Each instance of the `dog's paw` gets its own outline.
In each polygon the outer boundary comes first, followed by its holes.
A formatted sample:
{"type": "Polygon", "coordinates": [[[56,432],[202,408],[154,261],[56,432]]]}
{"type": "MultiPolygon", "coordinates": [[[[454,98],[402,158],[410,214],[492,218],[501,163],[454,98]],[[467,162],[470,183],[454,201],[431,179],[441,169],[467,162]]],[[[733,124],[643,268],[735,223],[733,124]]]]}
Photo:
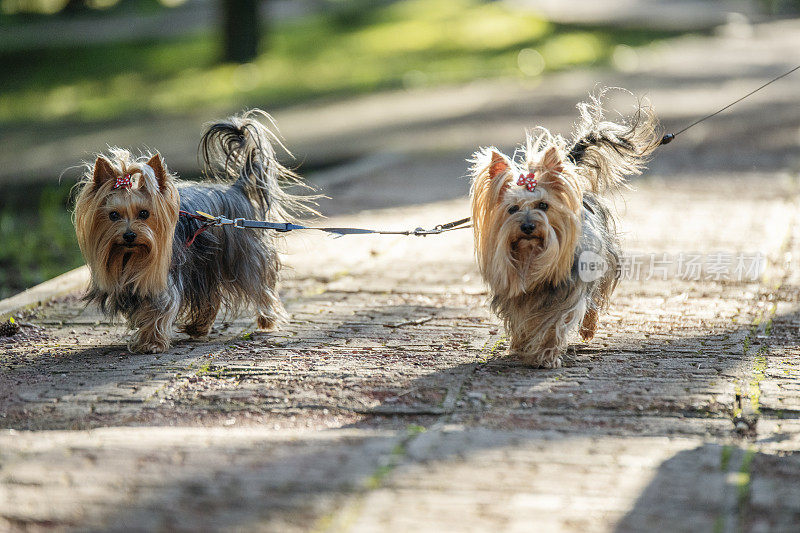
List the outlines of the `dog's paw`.
{"type": "Polygon", "coordinates": [[[257,317],[257,325],[258,329],[267,331],[276,329],[278,324],[277,317],[264,315],[262,314],[257,317]]]}
{"type": "Polygon", "coordinates": [[[510,354],[519,359],[524,364],[536,368],[553,369],[562,367],[563,363],[560,356],[553,357],[552,355],[545,356],[540,353],[525,353],[518,352],[510,354]]]}
{"type": "Polygon", "coordinates": [[[208,336],[211,330],[211,325],[206,325],[188,324],[181,328],[182,332],[193,338],[198,338],[208,336]]]}
{"type": "Polygon", "coordinates": [[[138,339],[134,338],[128,345],[128,349],[132,352],[141,353],[162,353],[169,349],[170,344],[167,339],[138,339]]]}
{"type": "Polygon", "coordinates": [[[542,361],[539,365],[540,368],[549,369],[554,369],[563,367],[562,359],[559,357],[555,359],[548,361],[542,361]]]}

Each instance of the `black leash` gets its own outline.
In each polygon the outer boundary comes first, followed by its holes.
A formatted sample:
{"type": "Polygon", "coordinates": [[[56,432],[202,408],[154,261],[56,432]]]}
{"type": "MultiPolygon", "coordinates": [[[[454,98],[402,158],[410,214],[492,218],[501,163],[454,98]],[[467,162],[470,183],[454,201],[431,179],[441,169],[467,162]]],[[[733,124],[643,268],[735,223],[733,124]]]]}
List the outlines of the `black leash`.
{"type": "MultiPolygon", "coordinates": [[[[185,245],[190,246],[199,235],[211,227],[231,225],[235,228],[270,229],[281,233],[296,230],[319,230],[336,236],[365,234],[420,236],[435,235],[450,231],[472,228],[469,217],[438,225],[429,230],[419,227],[413,230],[391,231],[344,227],[308,227],[286,222],[270,222],[240,218],[230,219],[220,216],[215,216],[198,211],[196,215],[185,211],[180,211],[180,215],[201,221],[203,223],[185,245]]],[[[659,146],[668,144],[678,136],[693,127],[721,113],[760,91],[768,86],[800,69],[800,65],[776,77],[745,95],[716,111],[695,121],[677,132],[665,134],[659,142],[659,146]]]]}
{"type": "Polygon", "coordinates": [[[717,115],[760,91],[771,84],[787,76],[800,69],[800,64],[790,70],[776,77],[752,91],[738,99],[715,112],[699,119],[675,133],[665,134],[658,145],[664,145],[668,144],[677,136],[700,123],[717,115]]]}

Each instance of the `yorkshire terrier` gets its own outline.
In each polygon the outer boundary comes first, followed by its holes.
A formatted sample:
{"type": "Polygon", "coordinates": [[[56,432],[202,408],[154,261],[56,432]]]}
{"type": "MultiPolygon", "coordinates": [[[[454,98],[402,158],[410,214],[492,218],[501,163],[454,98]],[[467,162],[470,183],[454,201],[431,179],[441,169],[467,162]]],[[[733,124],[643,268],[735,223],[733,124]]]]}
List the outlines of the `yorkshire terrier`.
{"type": "Polygon", "coordinates": [[[189,337],[207,336],[221,307],[233,315],[245,310],[255,311],[260,329],[271,329],[284,320],[286,315],[276,289],[281,264],[274,237],[265,232],[223,226],[202,231],[202,222],[187,215],[200,211],[228,218],[292,221],[295,215],[312,212],[308,198],[288,193],[286,187],[292,185],[304,186],[297,175],[277,162],[273,145],[281,142],[257,117],[272,119],[258,109],[207,126],[199,146],[209,182],[182,182],[169,172],[160,154],[136,158],[124,149],[111,149],[108,156],[99,155],[79,183],[74,218],[78,243],[92,275],[85,301],[96,303],[109,316],[123,315],[134,332],[129,344],[130,351],[158,353],[169,349],[176,321],[189,337]]]}
{"type": "Polygon", "coordinates": [[[550,368],[560,367],[569,334],[577,328],[584,341],[592,339],[598,326],[599,313],[605,308],[616,285],[621,251],[613,214],[600,194],[625,184],[625,176],[641,173],[649,155],[659,144],[656,118],[649,108],[639,105],[633,115],[616,123],[604,120],[601,101],[604,91],[579,105],[580,116],[571,143],[541,128],[528,134],[520,164],[492,147],[474,153],[471,172],[471,202],[477,262],[483,278],[490,288],[490,307],[504,322],[509,341],[509,352],[531,366],[550,368]]]}

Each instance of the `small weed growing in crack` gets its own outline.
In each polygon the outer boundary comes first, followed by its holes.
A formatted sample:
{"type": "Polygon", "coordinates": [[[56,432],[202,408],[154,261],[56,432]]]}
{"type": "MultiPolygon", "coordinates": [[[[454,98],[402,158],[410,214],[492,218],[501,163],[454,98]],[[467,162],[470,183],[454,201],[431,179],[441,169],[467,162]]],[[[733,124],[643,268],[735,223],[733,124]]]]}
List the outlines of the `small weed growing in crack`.
{"type": "Polygon", "coordinates": [[[733,448],[728,445],[723,446],[721,451],[720,468],[721,472],[726,472],[728,469],[733,448]]]}

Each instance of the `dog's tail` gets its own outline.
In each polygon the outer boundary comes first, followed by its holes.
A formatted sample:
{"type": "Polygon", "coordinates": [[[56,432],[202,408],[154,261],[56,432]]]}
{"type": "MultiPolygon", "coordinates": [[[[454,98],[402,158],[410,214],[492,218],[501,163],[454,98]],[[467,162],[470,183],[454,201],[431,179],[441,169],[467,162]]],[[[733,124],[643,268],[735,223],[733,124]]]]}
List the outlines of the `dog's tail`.
{"type": "Polygon", "coordinates": [[[199,151],[206,173],[211,177],[224,182],[235,180],[234,187],[240,187],[260,211],[260,215],[272,220],[293,221],[298,217],[318,214],[314,208],[318,196],[311,194],[300,195],[291,193],[289,189],[311,189],[296,173],[280,164],[275,156],[275,143],[291,155],[274,132],[262,123],[259,118],[265,119],[273,128],[277,129],[274,121],[270,115],[260,109],[253,109],[217,122],[207,124],[199,146],[199,151]]]}
{"type": "Polygon", "coordinates": [[[661,137],[658,133],[658,120],[651,109],[639,101],[635,113],[627,118],[623,118],[617,123],[605,120],[603,106],[601,101],[608,89],[602,89],[588,101],[578,104],[580,119],[576,126],[572,145],[566,158],[577,167],[579,173],[586,178],[592,191],[597,193],[624,185],[626,176],[640,174],[654,149],[659,145],[661,137]]]}

